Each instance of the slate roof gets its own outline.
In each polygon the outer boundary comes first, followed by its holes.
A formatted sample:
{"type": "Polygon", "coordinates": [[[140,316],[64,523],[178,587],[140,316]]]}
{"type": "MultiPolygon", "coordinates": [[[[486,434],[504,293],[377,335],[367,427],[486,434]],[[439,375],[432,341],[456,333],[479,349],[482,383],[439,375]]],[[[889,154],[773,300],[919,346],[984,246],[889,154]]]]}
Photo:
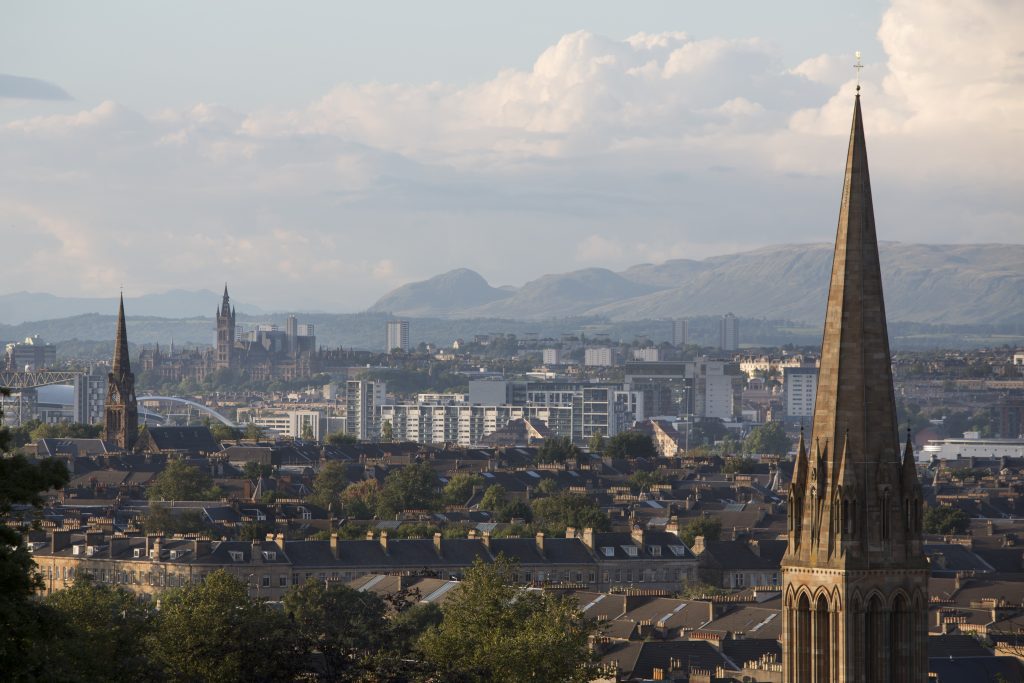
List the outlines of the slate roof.
{"type": "Polygon", "coordinates": [[[782,649],[779,640],[772,638],[732,638],[721,641],[720,647],[723,654],[736,664],[741,667],[748,662],[759,660],[764,655],[773,655],[781,661],[782,649]]]}
{"type": "MultiPolygon", "coordinates": [[[[705,549],[701,555],[701,561],[708,563],[726,570],[763,570],[776,571],[780,569],[781,556],[775,557],[777,550],[773,545],[769,545],[772,556],[756,555],[745,541],[710,541],[705,543],[705,549]]],[[[764,541],[760,543],[772,544],[768,541],[764,541]]],[[[785,542],[781,542],[785,552],[785,542]]]]}
{"type": "Polygon", "coordinates": [[[221,447],[208,428],[204,426],[198,426],[184,427],[173,426],[169,427],[151,427],[147,428],[151,444],[159,451],[170,451],[194,453],[211,453],[220,451],[221,447]]]}
{"type": "Polygon", "coordinates": [[[975,657],[954,659],[942,658],[929,658],[929,672],[936,674],[936,683],[962,683],[966,681],[995,681],[1000,680],[1009,683],[1019,683],[1024,680],[1024,665],[1014,657],[1001,656],[999,657],[975,657]]]}

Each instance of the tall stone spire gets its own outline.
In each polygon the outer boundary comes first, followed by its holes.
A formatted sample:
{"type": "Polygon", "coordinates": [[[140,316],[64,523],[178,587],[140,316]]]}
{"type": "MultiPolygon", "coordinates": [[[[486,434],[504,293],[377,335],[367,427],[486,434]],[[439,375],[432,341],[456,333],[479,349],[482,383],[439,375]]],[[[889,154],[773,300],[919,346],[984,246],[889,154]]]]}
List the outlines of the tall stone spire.
{"type": "Polygon", "coordinates": [[[809,453],[801,439],[789,500],[789,545],[782,563],[784,582],[784,680],[789,683],[926,681],[926,618],[928,565],[922,550],[921,524],[922,498],[911,448],[901,453],[897,423],[881,274],[859,92],[855,98],[824,329],[809,453]]]}
{"type": "Polygon", "coordinates": [[[118,317],[111,371],[108,375],[108,386],[104,413],[104,440],[123,450],[133,450],[138,434],[138,411],[134,383],[134,375],[131,370],[123,298],[122,294],[119,305],[118,317]]]}
{"type": "Polygon", "coordinates": [[[121,375],[125,373],[131,373],[130,362],[130,358],[128,345],[124,310],[123,293],[120,298],[117,325],[112,363],[112,372],[116,375],[121,375]]]}

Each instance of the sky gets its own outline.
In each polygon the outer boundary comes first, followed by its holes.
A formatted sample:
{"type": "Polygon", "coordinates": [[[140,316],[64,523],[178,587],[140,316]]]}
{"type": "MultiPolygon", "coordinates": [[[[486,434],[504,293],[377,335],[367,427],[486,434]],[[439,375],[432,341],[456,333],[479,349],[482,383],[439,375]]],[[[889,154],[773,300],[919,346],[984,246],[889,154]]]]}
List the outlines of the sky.
{"type": "Polygon", "coordinates": [[[575,0],[552,2],[184,2],[171,3],[107,2],[8,3],[0,9],[0,231],[8,258],[0,293],[25,290],[75,296],[137,295],[176,288],[216,290],[227,280],[234,296],[269,309],[361,311],[393,287],[460,267],[474,268],[493,285],[518,285],[547,273],[734,253],[770,244],[832,241],[855,86],[854,50],[863,52],[862,95],[879,239],[911,243],[1024,242],[1024,50],[1024,4],[1016,0],[869,0],[861,3],[697,1],[628,3],[575,0]]]}

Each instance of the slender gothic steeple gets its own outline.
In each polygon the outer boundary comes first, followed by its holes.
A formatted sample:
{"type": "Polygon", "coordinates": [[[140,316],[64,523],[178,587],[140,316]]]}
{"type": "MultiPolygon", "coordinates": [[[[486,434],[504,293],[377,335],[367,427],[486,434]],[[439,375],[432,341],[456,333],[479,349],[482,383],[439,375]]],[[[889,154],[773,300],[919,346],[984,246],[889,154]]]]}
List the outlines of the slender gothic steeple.
{"type": "Polygon", "coordinates": [[[122,293],[120,300],[117,325],[111,371],[108,375],[108,389],[105,404],[104,439],[122,449],[130,450],[134,447],[138,433],[138,411],[134,383],[134,376],[131,370],[122,293]]]}
{"type": "Polygon", "coordinates": [[[789,545],[782,563],[784,579],[784,680],[791,683],[922,681],[926,680],[926,615],[928,570],[921,542],[921,492],[910,444],[902,454],[899,441],[882,284],[859,91],[855,100],[825,320],[810,453],[801,438],[789,499],[789,545]]]}

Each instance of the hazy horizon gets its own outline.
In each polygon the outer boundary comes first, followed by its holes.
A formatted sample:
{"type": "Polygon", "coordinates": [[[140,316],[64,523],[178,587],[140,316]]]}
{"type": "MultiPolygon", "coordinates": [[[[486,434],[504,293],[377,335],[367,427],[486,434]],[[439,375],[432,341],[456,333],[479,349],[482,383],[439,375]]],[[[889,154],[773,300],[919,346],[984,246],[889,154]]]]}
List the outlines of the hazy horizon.
{"type": "Polygon", "coordinates": [[[778,244],[831,242],[834,232],[855,82],[853,51],[863,51],[863,105],[879,239],[912,243],[1022,243],[1023,171],[1013,152],[1024,147],[1024,98],[1017,82],[1024,60],[1015,43],[1024,26],[1024,6],[992,0],[941,7],[919,0],[832,7],[797,0],[768,8],[737,3],[695,8],[666,2],[628,8],[602,2],[494,7],[462,2],[442,6],[350,7],[320,1],[289,9],[266,3],[222,3],[197,14],[198,2],[162,7],[126,3],[17,5],[0,31],[0,149],[5,156],[0,195],[0,231],[8,249],[22,256],[7,268],[9,290],[91,297],[203,289],[217,291],[226,279],[241,298],[267,308],[358,312],[395,287],[466,266],[495,286],[518,285],[549,273],[725,255],[778,244]]]}

